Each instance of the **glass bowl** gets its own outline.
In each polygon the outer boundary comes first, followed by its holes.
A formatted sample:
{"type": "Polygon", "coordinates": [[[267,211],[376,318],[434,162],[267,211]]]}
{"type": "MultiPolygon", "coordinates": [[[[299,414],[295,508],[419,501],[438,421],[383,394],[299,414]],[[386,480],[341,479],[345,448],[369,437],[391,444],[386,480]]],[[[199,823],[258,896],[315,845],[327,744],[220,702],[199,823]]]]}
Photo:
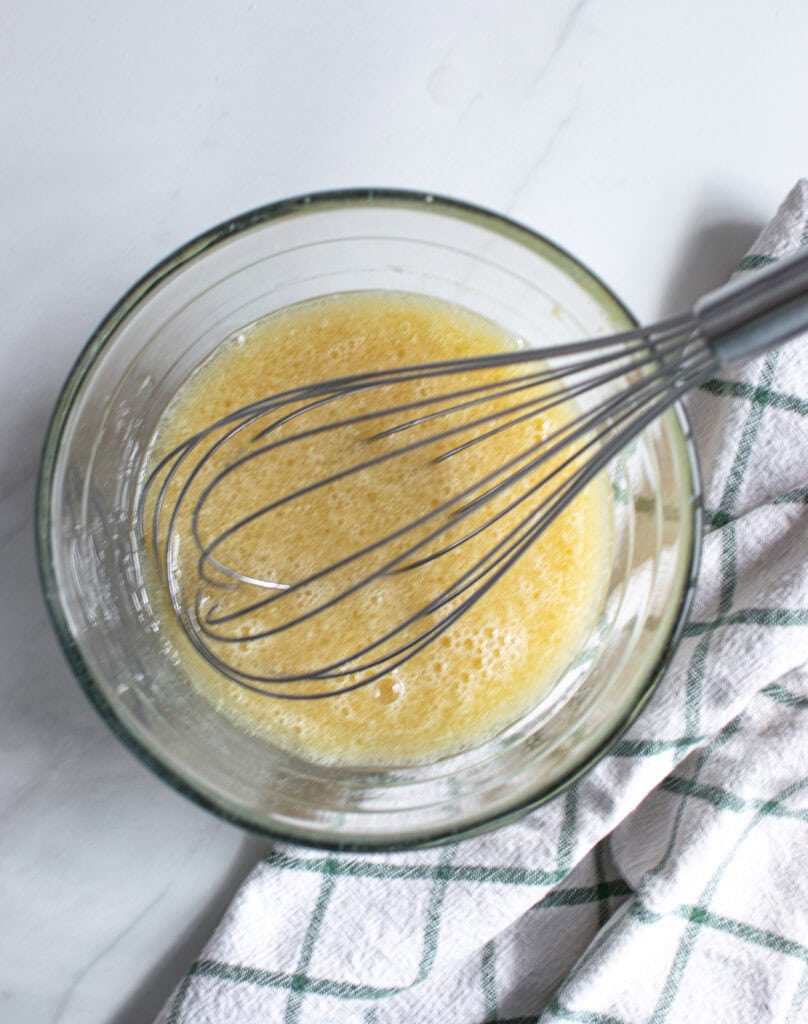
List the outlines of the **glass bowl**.
{"type": "Polygon", "coordinates": [[[153,269],[124,296],[91,337],[64,386],[53,416],[43,454],[38,501],[38,543],[41,575],[50,613],[70,664],[93,703],[117,734],[163,779],[226,819],[273,837],[329,848],[388,849],[430,844],[476,833],[514,819],[555,795],[595,763],[638,714],[662,674],[679,637],[691,593],[700,543],[700,489],[690,432],[681,408],[670,409],[610,466],[614,513],[614,557],[605,605],[599,622],[549,696],[531,713],[476,749],[423,766],[379,770],[315,765],[240,730],[197,693],[159,624],[144,578],[132,517],[138,476],[155,427],[180,384],[225,336],[278,308],[323,294],[366,289],[402,290],[448,300],[480,313],[531,343],[548,344],[626,329],[635,323],[623,305],[592,273],[560,248],[530,230],[493,213],[438,196],[383,190],[359,190],[297,197],[244,214],[199,236],[153,269]]]}

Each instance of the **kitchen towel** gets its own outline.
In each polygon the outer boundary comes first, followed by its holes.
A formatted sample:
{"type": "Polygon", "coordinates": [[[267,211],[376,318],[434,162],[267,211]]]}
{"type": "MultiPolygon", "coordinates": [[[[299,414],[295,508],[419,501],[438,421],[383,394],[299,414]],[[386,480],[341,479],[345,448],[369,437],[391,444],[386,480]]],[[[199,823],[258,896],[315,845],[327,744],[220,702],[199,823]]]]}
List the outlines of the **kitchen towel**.
{"type": "MultiPolygon", "coordinates": [[[[701,570],[691,616],[676,656],[648,707],[606,758],[572,788],[519,822],[481,837],[427,851],[365,856],[321,853],[278,845],[247,878],[213,937],[178,986],[159,1017],[160,1024],[524,1024],[576,1021],[584,1024],[808,1022],[808,337],[708,383],[686,399],[704,476],[706,532],[701,570]]],[[[794,188],[739,269],[749,274],[808,242],[808,179],[794,188]]]]}

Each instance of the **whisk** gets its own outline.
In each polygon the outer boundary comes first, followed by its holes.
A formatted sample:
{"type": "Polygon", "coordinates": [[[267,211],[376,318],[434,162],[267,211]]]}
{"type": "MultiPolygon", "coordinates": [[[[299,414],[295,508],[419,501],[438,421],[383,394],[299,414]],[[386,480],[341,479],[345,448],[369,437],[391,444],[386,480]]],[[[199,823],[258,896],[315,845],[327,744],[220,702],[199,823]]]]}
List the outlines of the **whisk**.
{"type": "Polygon", "coordinates": [[[247,689],[278,698],[309,700],[342,694],[382,679],[434,641],[481,599],[617,454],[679,398],[719,370],[781,344],[808,328],[808,254],[801,254],[701,298],[687,314],[616,335],[563,344],[368,372],[298,387],[257,400],[213,422],[167,453],[142,481],[137,506],[138,530],[154,553],[178,620],[191,643],[214,669],[247,689]],[[337,537],[326,535],[321,565],[295,553],[295,537],[320,525],[305,519],[320,496],[338,504],[340,492],[373,504],[373,530],[354,533],[349,522],[337,537]],[[423,512],[407,520],[396,519],[389,488],[416,487],[419,471],[465,459],[461,486],[450,492],[423,487],[423,512]],[[360,627],[366,635],[353,650],[339,647],[340,624],[378,603],[385,584],[394,580],[417,581],[414,604],[395,598],[360,627]],[[520,441],[504,461],[492,466],[476,456],[486,442],[509,433],[520,441]],[[541,436],[525,438],[525,428],[556,410],[572,410],[541,436]],[[230,493],[231,520],[225,527],[211,514],[230,493]],[[278,494],[273,481],[288,477],[292,466],[298,481],[278,494]]]}

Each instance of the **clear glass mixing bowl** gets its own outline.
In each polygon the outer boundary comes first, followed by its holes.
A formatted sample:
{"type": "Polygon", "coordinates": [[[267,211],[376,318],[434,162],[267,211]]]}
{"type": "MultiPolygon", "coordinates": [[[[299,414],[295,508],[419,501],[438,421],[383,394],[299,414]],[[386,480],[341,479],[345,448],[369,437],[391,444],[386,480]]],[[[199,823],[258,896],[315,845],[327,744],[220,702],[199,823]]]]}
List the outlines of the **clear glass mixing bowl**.
{"type": "Polygon", "coordinates": [[[157,423],[180,384],[226,335],[273,310],[320,294],[371,288],[421,293],[464,305],[533,343],[545,344],[622,330],[634,324],[624,306],[594,275],[568,254],[532,231],[485,210],[431,195],[372,190],[308,195],[255,210],[213,229],[177,251],[138,282],[98,327],[68,378],[56,407],[43,453],[38,506],[38,540],[42,582],[57,633],[79,681],[110,727],[161,777],[198,802],[235,822],[268,835],[324,847],[382,849],[428,844],[475,833],[513,819],[558,793],[602,756],[646,703],[678,640],[689,600],[700,544],[700,490],[688,425],[680,408],[669,411],[611,466],[615,545],[611,577],[602,618],[552,692],[533,712],[479,748],[428,765],[382,770],[317,766],[241,731],[194,690],[185,665],[162,633],[142,576],[141,555],[132,526],[137,476],[157,423]]]}

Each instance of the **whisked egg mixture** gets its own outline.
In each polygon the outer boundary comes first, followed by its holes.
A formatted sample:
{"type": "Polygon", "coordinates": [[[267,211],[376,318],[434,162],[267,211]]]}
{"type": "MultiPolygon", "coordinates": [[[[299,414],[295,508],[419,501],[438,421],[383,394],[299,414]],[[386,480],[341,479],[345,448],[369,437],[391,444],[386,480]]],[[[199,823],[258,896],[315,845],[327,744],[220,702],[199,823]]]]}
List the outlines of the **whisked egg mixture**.
{"type": "MultiPolygon", "coordinates": [[[[397,624],[403,630],[363,659],[368,663],[412,639],[464,599],[454,595],[442,611],[408,621],[508,535],[526,508],[504,514],[495,525],[469,537],[491,514],[491,506],[453,524],[441,539],[428,541],[419,555],[443,553],[419,565],[406,546],[428,535],[427,525],[340,568],[347,557],[447,502],[464,490],[559,428],[576,410],[567,402],[436,462],[447,443],[437,441],[310,491],[310,480],[333,477],[356,462],[436,434],[434,423],[380,438],[379,431],[403,419],[361,421],[381,405],[414,403],[448,387],[441,381],[415,380],[390,391],[359,393],[278,423],[282,412],[257,421],[208,457],[194,477],[187,466],[170,480],[158,516],[158,535],[165,532],[178,497],[183,496],[170,543],[170,576],[176,600],[206,623],[204,640],[213,664],[192,647],[165,597],[167,580],[149,572],[149,587],[165,592],[159,600],[162,632],[186,663],[190,685],[240,728],[317,762],[381,767],[429,762],[481,744],[527,713],[548,693],[585,642],[602,607],[611,557],[611,496],[607,480],[598,477],[485,595],[421,651],[361,689],[320,700],[286,700],[255,691],[227,676],[230,671],[260,690],[283,688],[262,680],[346,664],[358,667],[339,686],[366,678],[373,670],[347,659],[397,624]],[[398,554],[404,571],[387,573],[316,615],[304,617],[398,554]],[[252,579],[287,585],[336,564],[330,576],[287,592],[250,585],[252,579]],[[332,432],[315,428],[346,415],[359,422],[332,432]],[[299,495],[271,509],[279,495],[299,495]],[[200,571],[199,555],[207,547],[210,555],[200,571]]],[[[405,293],[361,292],[328,296],[286,308],[254,323],[223,343],[184,383],[163,418],[151,448],[146,475],[179,444],[219,419],[266,396],[318,380],[390,367],[512,350],[519,342],[492,323],[456,305],[405,293]]],[[[481,432],[472,421],[497,409],[493,400],[466,411],[449,448],[481,432]]],[[[152,550],[155,495],[146,502],[144,551],[152,550]]],[[[493,505],[500,510],[536,481],[529,477],[493,505]]],[[[480,383],[479,375],[450,380],[452,391],[480,383]]],[[[296,694],[323,690],[322,681],[294,684],[296,694]]],[[[512,370],[486,371],[488,380],[514,376],[512,370]]]]}

